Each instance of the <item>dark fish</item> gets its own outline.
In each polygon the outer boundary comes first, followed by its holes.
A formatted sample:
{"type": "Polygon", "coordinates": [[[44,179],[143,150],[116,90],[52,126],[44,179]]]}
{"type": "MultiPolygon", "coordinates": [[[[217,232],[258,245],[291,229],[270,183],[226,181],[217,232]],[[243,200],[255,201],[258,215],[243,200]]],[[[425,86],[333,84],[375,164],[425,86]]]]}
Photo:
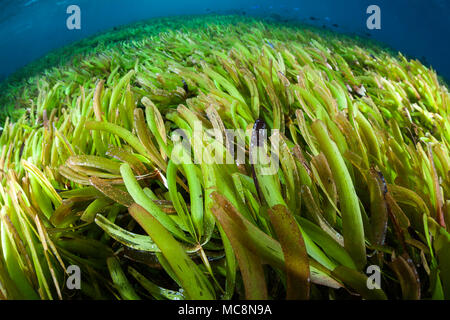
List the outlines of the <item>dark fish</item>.
{"type": "Polygon", "coordinates": [[[421,241],[422,241],[422,239],[414,229],[413,227],[409,226],[407,229],[408,232],[411,237],[416,240],[421,241]]]}
{"type": "Polygon", "coordinates": [[[312,16],[308,18],[311,19],[309,20],[316,21],[320,19],[312,16]]]}
{"type": "Polygon", "coordinates": [[[274,20],[281,21],[282,19],[281,15],[280,15],[276,13],[272,13],[271,15],[270,13],[270,17],[274,19],[274,20]]]}
{"type": "Polygon", "coordinates": [[[381,173],[383,172],[377,171],[378,176],[382,183],[383,187],[383,195],[385,196],[387,194],[388,190],[386,182],[383,174],[381,173]]]}
{"type": "Polygon", "coordinates": [[[419,59],[424,65],[428,65],[428,62],[426,57],[424,56],[423,56],[419,59]]]}
{"type": "Polygon", "coordinates": [[[371,33],[366,32],[365,35],[369,37],[373,36],[372,35],[371,33]]]}
{"type": "Polygon", "coordinates": [[[125,258],[135,262],[141,263],[151,267],[151,268],[160,269],[162,268],[155,254],[151,252],[144,251],[138,250],[125,246],[123,246],[123,250],[124,249],[121,253],[121,255],[125,258]]]}
{"type": "Polygon", "coordinates": [[[189,89],[187,84],[185,80],[183,79],[182,78],[183,88],[186,93],[189,93],[189,89]]]}
{"type": "Polygon", "coordinates": [[[22,143],[19,153],[19,158],[21,158],[24,150],[25,144],[26,143],[22,143]]]}
{"type": "Polygon", "coordinates": [[[259,133],[260,130],[266,130],[266,125],[265,121],[261,119],[257,119],[255,122],[253,129],[253,131],[251,141],[251,147],[261,147],[264,145],[264,141],[259,140],[262,138],[262,140],[264,140],[264,135],[259,133]]]}
{"type": "Polygon", "coordinates": [[[338,24],[333,24],[332,26],[336,28],[340,27],[339,26],[338,24]]]}

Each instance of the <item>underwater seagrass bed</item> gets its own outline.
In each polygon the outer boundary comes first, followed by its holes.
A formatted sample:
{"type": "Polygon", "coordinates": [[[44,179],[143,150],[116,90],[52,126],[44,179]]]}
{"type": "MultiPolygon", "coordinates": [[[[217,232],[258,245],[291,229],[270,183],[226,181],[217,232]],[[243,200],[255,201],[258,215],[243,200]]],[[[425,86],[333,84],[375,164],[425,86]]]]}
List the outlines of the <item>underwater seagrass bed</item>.
{"type": "Polygon", "coordinates": [[[281,24],[236,16],[209,16],[160,19],[121,28],[77,43],[41,59],[4,84],[0,98],[3,119],[7,117],[0,140],[0,239],[0,299],[393,299],[450,299],[450,157],[450,98],[447,86],[431,69],[361,38],[357,39],[306,26],[281,24]],[[219,157],[225,158],[235,148],[225,129],[242,129],[246,159],[252,151],[280,158],[278,173],[265,176],[262,164],[174,161],[172,134],[178,128],[195,139],[194,127],[199,121],[204,131],[215,128],[223,137],[206,135],[191,148],[195,156],[214,143],[219,157]],[[255,141],[262,128],[277,129],[278,150],[255,141]],[[81,271],[81,290],[70,290],[66,284],[69,265],[78,265],[81,271]],[[369,289],[374,266],[379,267],[381,288],[369,289]]]}

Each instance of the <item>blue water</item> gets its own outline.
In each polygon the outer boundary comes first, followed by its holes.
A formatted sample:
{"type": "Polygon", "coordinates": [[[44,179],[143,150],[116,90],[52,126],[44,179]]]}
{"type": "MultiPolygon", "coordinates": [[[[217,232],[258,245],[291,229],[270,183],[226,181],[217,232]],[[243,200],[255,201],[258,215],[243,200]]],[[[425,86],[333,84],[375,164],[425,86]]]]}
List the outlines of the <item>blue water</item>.
{"type": "Polygon", "coordinates": [[[382,1],[370,0],[272,0],[226,1],[186,0],[180,1],[162,0],[6,0],[0,0],[0,81],[21,67],[55,49],[91,35],[114,27],[154,17],[188,14],[227,13],[242,13],[264,17],[273,17],[303,21],[320,26],[324,25],[338,32],[360,34],[382,42],[393,48],[432,66],[443,77],[450,80],[450,0],[386,0],[382,1]],[[68,30],[66,26],[67,7],[73,4],[81,8],[81,30],[68,30]],[[381,30],[367,30],[366,21],[369,16],[366,12],[367,7],[374,4],[381,8],[381,30]]]}

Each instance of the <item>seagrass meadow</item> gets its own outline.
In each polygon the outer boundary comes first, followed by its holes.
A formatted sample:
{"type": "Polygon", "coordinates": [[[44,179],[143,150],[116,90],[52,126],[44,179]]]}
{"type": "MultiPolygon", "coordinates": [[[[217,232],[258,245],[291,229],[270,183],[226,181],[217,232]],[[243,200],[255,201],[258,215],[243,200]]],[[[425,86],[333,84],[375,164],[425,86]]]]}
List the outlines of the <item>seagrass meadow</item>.
{"type": "Polygon", "coordinates": [[[327,299],[450,299],[450,120],[450,97],[446,83],[432,69],[369,41],[301,25],[290,25],[240,16],[210,16],[159,19],[120,28],[82,41],[55,52],[29,66],[2,86],[0,103],[4,125],[0,141],[0,299],[327,299]],[[193,155],[224,158],[234,154],[235,143],[225,132],[230,129],[241,129],[245,161],[226,164],[212,161],[175,161],[172,133],[179,129],[195,141],[195,123],[202,123],[202,137],[190,146],[193,155]],[[263,165],[247,161],[253,151],[279,159],[279,169],[273,174],[263,174],[263,165]],[[75,282],[71,266],[80,267],[80,289],[69,288],[75,282]],[[267,144],[256,139],[262,129],[267,129],[267,144]],[[206,134],[211,128],[221,133],[220,137],[206,134]],[[273,139],[279,140],[279,148],[271,148],[273,139]],[[213,143],[215,154],[208,153],[213,143]]]}

